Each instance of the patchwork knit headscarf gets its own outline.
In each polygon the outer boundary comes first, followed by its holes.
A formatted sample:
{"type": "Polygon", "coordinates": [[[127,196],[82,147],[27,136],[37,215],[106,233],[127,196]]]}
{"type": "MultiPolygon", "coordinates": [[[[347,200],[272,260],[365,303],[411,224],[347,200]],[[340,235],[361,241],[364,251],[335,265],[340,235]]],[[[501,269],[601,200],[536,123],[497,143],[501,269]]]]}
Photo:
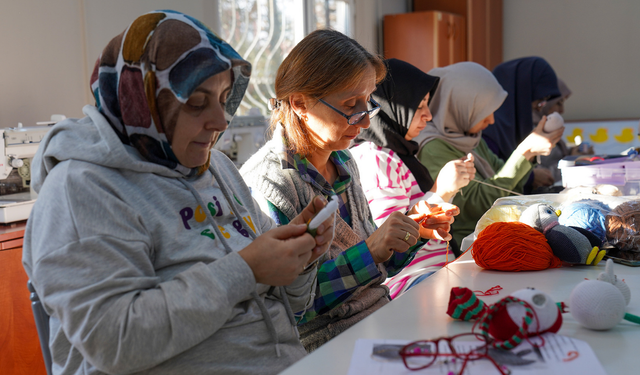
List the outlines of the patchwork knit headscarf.
{"type": "Polygon", "coordinates": [[[91,87],[98,109],[108,120],[123,143],[134,147],[148,161],[162,165],[186,175],[203,172],[208,168],[209,160],[202,167],[188,168],[180,164],[170,147],[181,107],[200,84],[216,74],[232,69],[233,87],[226,101],[225,112],[226,122],[230,122],[238,107],[247,87],[252,67],[230,46],[199,21],[187,15],[174,11],[164,10],[151,12],[139,17],[122,33],[108,43],[97,62],[91,78],[91,87]]]}

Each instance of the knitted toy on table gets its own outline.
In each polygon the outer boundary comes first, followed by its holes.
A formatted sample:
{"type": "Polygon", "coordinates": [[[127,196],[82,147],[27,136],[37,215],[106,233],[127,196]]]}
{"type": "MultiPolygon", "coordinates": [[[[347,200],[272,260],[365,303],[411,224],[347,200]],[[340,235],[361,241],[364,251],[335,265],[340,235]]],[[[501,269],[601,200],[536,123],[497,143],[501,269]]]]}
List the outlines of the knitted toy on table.
{"type": "Polygon", "coordinates": [[[624,319],[640,324],[640,318],[624,312],[630,300],[631,295],[629,287],[613,273],[613,261],[608,259],[606,265],[605,272],[600,274],[596,280],[587,280],[583,281],[576,286],[571,293],[569,300],[569,311],[576,321],[584,327],[594,330],[606,330],[612,328],[624,319]]]}
{"type": "Polygon", "coordinates": [[[548,295],[540,291],[530,288],[520,290],[490,306],[479,300],[473,292],[466,288],[452,288],[448,307],[447,314],[456,319],[467,320],[476,320],[482,334],[491,336],[498,340],[493,346],[497,348],[510,349],[516,346],[525,338],[548,332],[557,332],[562,324],[562,317],[560,309],[548,295]]]}
{"type": "Polygon", "coordinates": [[[568,227],[559,224],[558,219],[560,212],[554,210],[551,205],[541,204],[533,204],[523,211],[519,221],[529,225],[544,234],[553,252],[558,258],[567,263],[574,264],[581,264],[594,265],[601,261],[606,253],[604,250],[599,251],[598,246],[601,241],[594,235],[588,231],[581,228],[568,227]]]}

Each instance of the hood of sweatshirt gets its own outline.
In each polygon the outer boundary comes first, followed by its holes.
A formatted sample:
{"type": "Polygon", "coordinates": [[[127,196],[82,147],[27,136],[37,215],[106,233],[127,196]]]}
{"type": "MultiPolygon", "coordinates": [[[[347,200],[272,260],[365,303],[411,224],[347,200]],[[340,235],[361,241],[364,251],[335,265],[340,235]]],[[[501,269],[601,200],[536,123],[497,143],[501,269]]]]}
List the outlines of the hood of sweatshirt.
{"type": "Polygon", "coordinates": [[[172,178],[184,177],[181,173],[161,165],[144,160],[136,149],[122,143],[104,116],[93,106],[88,105],[83,108],[83,112],[87,117],[80,119],[66,119],[54,125],[41,142],[32,164],[32,187],[38,193],[48,174],[58,163],[68,160],[74,160],[83,161],[111,168],[129,170],[134,172],[151,173],[172,178]]]}

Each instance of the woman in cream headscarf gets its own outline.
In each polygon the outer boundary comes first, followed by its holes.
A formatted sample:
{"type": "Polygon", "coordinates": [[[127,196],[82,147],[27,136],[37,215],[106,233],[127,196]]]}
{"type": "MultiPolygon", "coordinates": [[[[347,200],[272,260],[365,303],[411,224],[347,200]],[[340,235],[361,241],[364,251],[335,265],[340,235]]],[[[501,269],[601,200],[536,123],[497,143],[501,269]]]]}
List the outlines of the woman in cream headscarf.
{"type": "MultiPolygon", "coordinates": [[[[548,154],[552,148],[562,135],[563,128],[552,133],[543,133],[542,129],[546,121],[542,121],[538,126],[516,149],[507,160],[503,161],[494,154],[482,139],[482,131],[494,122],[493,112],[505,101],[507,93],[496,80],[492,73],[480,65],[472,62],[462,62],[445,67],[432,69],[428,74],[440,77],[440,82],[430,106],[434,119],[420,135],[421,149],[417,156],[433,176],[437,174],[448,161],[460,158],[469,153],[475,156],[476,179],[504,189],[521,192],[524,184],[531,173],[532,165],[529,160],[535,156],[548,154]]],[[[471,181],[469,185],[461,189],[451,202],[460,208],[460,213],[451,229],[452,236],[460,243],[464,237],[473,232],[477,221],[496,199],[508,195],[504,190],[471,181]]]]}

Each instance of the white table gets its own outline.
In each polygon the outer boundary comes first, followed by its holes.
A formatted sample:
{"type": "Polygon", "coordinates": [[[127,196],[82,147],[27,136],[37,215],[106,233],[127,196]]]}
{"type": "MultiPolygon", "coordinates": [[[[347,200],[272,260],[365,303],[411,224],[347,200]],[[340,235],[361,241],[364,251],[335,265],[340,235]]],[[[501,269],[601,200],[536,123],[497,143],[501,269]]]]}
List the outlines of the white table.
{"type": "MultiPolygon", "coordinates": [[[[310,375],[347,374],[355,343],[358,338],[415,340],[428,339],[470,331],[473,323],[454,320],[446,314],[451,288],[460,286],[475,290],[485,291],[497,285],[503,288],[498,295],[480,298],[490,304],[516,291],[528,287],[534,287],[550,295],[556,302],[568,301],[571,290],[585,278],[596,279],[600,272],[604,272],[605,261],[596,266],[577,266],[533,272],[504,272],[484,270],[477,266],[468,252],[458,260],[450,264],[404,294],[324,345],[283,372],[287,375],[300,374],[310,375]]],[[[559,333],[588,342],[609,375],[640,374],[640,325],[625,321],[608,331],[591,331],[579,325],[570,314],[563,314],[564,322],[559,333]]],[[[640,269],[616,264],[614,268],[617,275],[625,280],[631,289],[632,297],[626,312],[640,316],[640,269]]]]}

